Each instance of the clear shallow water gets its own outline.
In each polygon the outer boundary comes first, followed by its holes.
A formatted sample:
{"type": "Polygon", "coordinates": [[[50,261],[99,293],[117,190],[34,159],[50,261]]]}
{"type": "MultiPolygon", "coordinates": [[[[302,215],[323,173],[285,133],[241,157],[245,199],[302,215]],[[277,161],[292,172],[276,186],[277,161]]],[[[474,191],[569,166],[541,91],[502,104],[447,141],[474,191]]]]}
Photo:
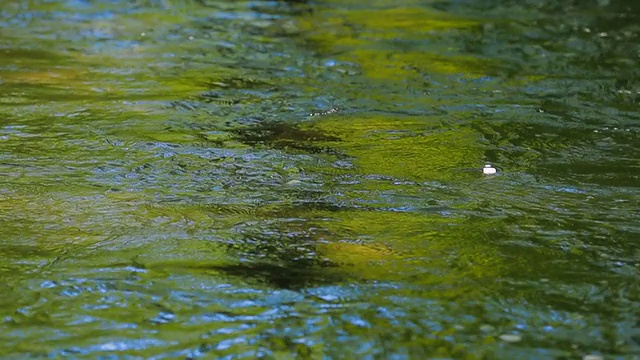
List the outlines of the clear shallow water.
{"type": "Polygon", "coordinates": [[[97,2],[3,2],[0,12],[0,281],[1,352],[8,358],[495,358],[570,359],[598,353],[608,358],[631,359],[640,352],[639,219],[639,7],[629,2],[511,1],[406,1],[391,4],[382,1],[258,2],[217,1],[97,2]],[[487,162],[500,168],[499,176],[485,177],[479,170],[487,162]]]}

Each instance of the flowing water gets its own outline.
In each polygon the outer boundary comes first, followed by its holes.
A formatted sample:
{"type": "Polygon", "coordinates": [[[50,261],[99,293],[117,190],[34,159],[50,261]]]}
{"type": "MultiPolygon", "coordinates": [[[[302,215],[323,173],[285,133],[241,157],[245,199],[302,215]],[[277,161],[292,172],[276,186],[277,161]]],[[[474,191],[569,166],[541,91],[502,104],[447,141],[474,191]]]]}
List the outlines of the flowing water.
{"type": "Polygon", "coordinates": [[[0,354],[9,359],[39,358],[410,359],[441,358],[488,359],[640,359],[640,4],[635,0],[487,0],[141,1],[4,1],[0,2],[0,354]],[[482,175],[485,163],[497,167],[497,175],[482,175]]]}

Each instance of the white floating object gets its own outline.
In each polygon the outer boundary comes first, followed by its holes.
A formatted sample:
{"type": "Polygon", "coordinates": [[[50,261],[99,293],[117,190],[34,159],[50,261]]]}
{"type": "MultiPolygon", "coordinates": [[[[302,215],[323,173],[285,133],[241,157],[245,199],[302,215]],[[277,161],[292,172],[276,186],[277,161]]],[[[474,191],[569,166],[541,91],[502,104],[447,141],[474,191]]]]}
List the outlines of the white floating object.
{"type": "Polygon", "coordinates": [[[583,358],[583,360],[604,360],[604,356],[597,354],[588,354],[590,355],[585,355],[583,358]]]}
{"type": "Polygon", "coordinates": [[[487,164],[482,169],[484,175],[493,175],[497,173],[497,169],[492,166],[493,165],[487,164]]]}
{"type": "Polygon", "coordinates": [[[522,338],[520,335],[515,334],[504,334],[499,336],[499,338],[503,341],[511,343],[521,342],[522,338]]]}

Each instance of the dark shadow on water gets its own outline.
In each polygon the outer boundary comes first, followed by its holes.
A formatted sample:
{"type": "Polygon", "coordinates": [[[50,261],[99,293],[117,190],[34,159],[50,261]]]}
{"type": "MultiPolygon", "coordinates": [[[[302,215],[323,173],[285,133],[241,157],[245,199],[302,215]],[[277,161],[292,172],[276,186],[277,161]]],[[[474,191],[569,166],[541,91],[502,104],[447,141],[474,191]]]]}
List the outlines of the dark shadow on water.
{"type": "Polygon", "coordinates": [[[313,143],[332,142],[338,142],[342,140],[338,137],[334,136],[319,131],[302,129],[294,123],[284,122],[261,122],[249,127],[236,129],[232,131],[238,140],[247,145],[264,145],[278,149],[290,148],[305,151],[311,153],[326,153],[339,155],[336,150],[329,147],[316,145],[313,143]]]}
{"type": "Polygon", "coordinates": [[[310,267],[303,264],[289,264],[285,266],[266,263],[250,263],[248,264],[241,264],[221,266],[216,266],[215,269],[223,272],[229,275],[241,277],[244,280],[255,281],[282,289],[298,290],[309,287],[339,282],[345,278],[334,271],[328,266],[320,266],[310,267]]]}
{"type": "Polygon", "coordinates": [[[157,270],[167,273],[180,273],[185,271],[209,273],[214,271],[216,278],[223,274],[247,283],[262,284],[278,289],[299,290],[310,287],[339,283],[347,279],[346,275],[342,273],[331,263],[311,265],[303,262],[273,263],[266,261],[249,261],[232,264],[208,264],[204,263],[196,264],[179,263],[145,264],[134,261],[134,268],[157,270]]]}

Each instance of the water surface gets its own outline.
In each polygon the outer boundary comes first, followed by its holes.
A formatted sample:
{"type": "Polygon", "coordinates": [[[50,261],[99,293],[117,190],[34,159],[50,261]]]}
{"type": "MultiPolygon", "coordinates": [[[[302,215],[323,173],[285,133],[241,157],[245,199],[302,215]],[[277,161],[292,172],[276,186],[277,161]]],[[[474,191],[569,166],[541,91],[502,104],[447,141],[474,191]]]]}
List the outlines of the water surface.
{"type": "Polygon", "coordinates": [[[1,1],[0,16],[0,283],[1,353],[8,358],[275,358],[360,358],[573,359],[596,354],[612,359],[636,359],[640,349],[640,147],[640,7],[631,1],[394,1],[162,1],[1,1]],[[500,169],[496,176],[483,176],[481,169],[487,163],[500,169]]]}

